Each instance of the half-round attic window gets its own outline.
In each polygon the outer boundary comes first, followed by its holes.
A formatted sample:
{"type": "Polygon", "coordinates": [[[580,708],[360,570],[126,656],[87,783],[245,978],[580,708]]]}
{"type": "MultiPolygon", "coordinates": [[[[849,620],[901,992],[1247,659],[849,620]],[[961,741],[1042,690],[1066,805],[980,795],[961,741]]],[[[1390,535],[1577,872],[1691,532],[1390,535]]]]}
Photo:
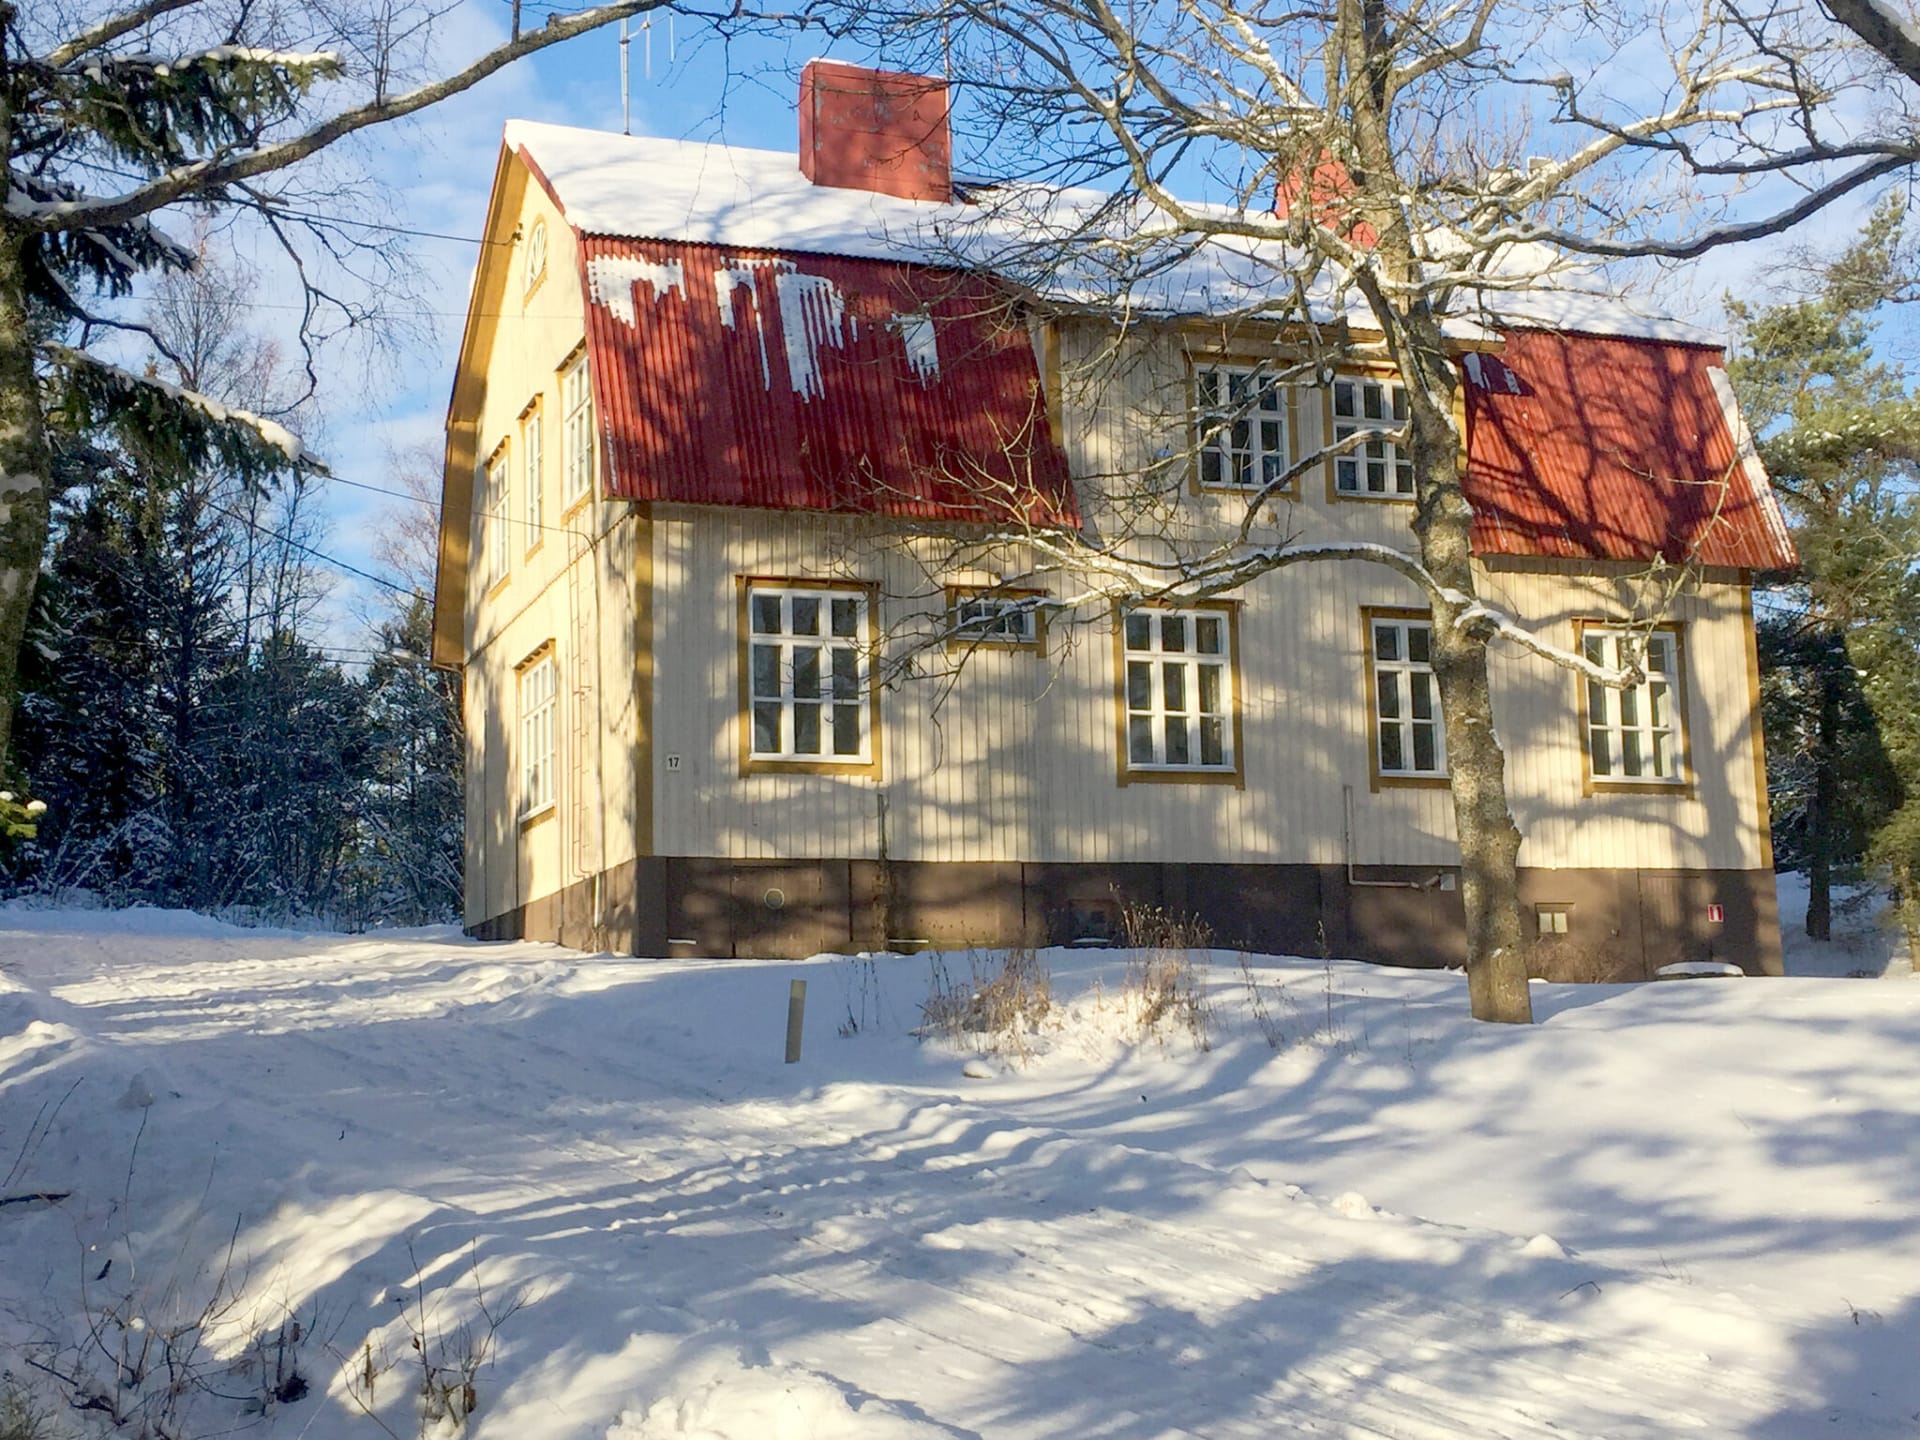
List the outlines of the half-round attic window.
{"type": "Polygon", "coordinates": [[[547,257],[547,228],[543,220],[535,223],[528,237],[525,263],[524,288],[530,291],[543,276],[547,257]]]}

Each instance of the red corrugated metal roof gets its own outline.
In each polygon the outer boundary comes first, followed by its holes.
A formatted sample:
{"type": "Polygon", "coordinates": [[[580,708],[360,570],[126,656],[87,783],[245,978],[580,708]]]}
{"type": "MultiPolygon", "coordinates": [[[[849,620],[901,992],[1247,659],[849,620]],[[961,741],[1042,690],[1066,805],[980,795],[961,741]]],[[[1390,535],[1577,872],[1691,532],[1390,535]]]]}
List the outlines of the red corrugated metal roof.
{"type": "Polygon", "coordinates": [[[1748,569],[1783,568],[1798,562],[1760,463],[1736,446],[1736,416],[1717,349],[1673,343],[1525,330],[1510,332],[1501,356],[1471,355],[1466,361],[1469,463],[1466,487],[1475,511],[1474,543],[1477,553],[1619,560],[1669,559],[1748,569]]]}
{"type": "Polygon", "coordinates": [[[1078,526],[1065,455],[1052,441],[1032,341],[1005,294],[984,278],[900,263],[585,235],[580,243],[591,373],[604,436],[608,493],[630,499],[876,514],[921,519],[1078,526]]]}

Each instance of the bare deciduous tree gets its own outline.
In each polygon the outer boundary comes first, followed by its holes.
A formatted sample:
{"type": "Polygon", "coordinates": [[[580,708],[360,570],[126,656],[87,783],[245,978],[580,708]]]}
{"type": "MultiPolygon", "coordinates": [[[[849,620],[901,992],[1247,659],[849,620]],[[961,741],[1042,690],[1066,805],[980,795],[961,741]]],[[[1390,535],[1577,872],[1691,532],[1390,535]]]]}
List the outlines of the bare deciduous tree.
{"type": "MultiPolygon", "coordinates": [[[[1217,594],[1284,567],[1328,561],[1386,566],[1420,589],[1429,604],[1462,869],[1472,1013],[1486,1020],[1530,1020],[1517,880],[1518,846],[1489,683],[1488,646],[1508,642],[1609,686],[1641,681],[1639,658],[1610,669],[1550,643],[1485,602],[1471,546],[1473,513],[1462,479],[1461,352],[1511,310],[1572,289],[1616,283],[1598,264],[1637,257],[1682,258],[1783,231],[1823,206],[1914,165],[1920,134],[1905,88],[1890,89],[1882,63],[1818,16],[1725,3],[1646,0],[1618,11],[1507,0],[1336,0],[1306,6],[1243,0],[1116,6],[1105,0],[875,0],[844,19],[847,32],[955,76],[991,154],[1013,157],[1018,180],[976,192],[980,232],[955,243],[957,261],[988,265],[1066,313],[1113,316],[1106,362],[1118,369],[1139,325],[1201,307],[1228,334],[1264,334],[1275,382],[1324,384],[1336,365],[1388,362],[1404,384],[1408,406],[1389,437],[1412,462],[1416,502],[1408,546],[1300,542],[1277,512],[1294,477],[1367,439],[1356,435],[1309,455],[1250,495],[1238,532],[1206,544],[1184,543],[1168,517],[1166,466],[1106,477],[1102,523],[1082,535],[1031,530],[1002,536],[1079,601],[1180,600],[1217,594]],[[1195,269],[1207,277],[1207,305],[1190,308],[1180,289],[1195,269]],[[1109,198],[1062,197],[1077,182],[1109,198]]],[[[1834,15],[1880,14],[1880,0],[1833,0],[1834,15]]],[[[1654,575],[1653,595],[1671,597],[1686,575],[1654,575]]],[[[1895,25],[1887,53],[1898,64],[1912,32],[1895,25]]]]}

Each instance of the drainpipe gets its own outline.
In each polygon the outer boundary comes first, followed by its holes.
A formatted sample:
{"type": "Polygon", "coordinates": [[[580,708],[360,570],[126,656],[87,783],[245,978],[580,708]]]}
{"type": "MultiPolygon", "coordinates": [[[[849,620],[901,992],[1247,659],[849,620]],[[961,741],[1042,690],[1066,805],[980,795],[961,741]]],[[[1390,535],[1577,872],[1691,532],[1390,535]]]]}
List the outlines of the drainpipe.
{"type": "Polygon", "coordinates": [[[604,672],[603,596],[598,567],[599,553],[597,543],[589,548],[588,558],[593,567],[592,588],[594,611],[594,667],[595,671],[593,720],[596,757],[596,775],[602,780],[596,787],[598,814],[592,893],[592,923],[595,946],[605,949],[603,887],[607,854],[607,813],[605,735],[606,698],[604,672]]]}

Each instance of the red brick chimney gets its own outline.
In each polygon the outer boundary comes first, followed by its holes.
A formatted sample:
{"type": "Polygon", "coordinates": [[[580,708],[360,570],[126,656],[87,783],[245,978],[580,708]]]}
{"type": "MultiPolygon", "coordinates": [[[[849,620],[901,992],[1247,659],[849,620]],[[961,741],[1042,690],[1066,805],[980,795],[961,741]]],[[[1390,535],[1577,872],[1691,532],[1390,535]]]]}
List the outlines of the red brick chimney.
{"type": "Polygon", "coordinates": [[[799,155],[801,172],[816,185],[863,190],[914,200],[948,201],[952,193],[948,85],[940,78],[878,70],[817,58],[804,66],[800,88],[799,155]]]}
{"type": "Polygon", "coordinates": [[[1356,189],[1348,172],[1339,161],[1324,155],[1308,177],[1296,172],[1282,180],[1276,188],[1274,212],[1278,218],[1287,219],[1303,201],[1314,225],[1342,234],[1356,247],[1370,250],[1378,244],[1378,234],[1369,222],[1352,217],[1348,201],[1356,189]]]}

